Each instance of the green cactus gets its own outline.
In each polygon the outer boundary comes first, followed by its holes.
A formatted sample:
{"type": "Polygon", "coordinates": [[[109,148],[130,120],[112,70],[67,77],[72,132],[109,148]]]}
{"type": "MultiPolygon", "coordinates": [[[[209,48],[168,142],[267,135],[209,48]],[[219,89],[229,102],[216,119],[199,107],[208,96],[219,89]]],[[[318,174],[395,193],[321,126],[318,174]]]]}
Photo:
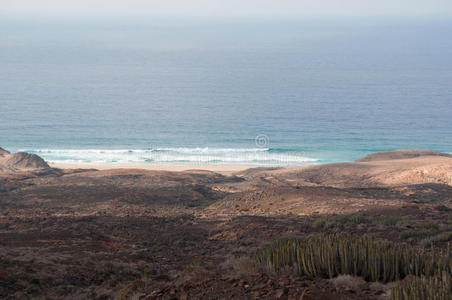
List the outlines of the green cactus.
{"type": "Polygon", "coordinates": [[[452,298],[452,279],[451,275],[445,272],[440,276],[429,277],[423,276],[416,276],[410,277],[391,289],[391,296],[392,300],[448,300],[452,298]]]}
{"type": "Polygon", "coordinates": [[[451,275],[452,265],[452,258],[449,251],[445,252],[437,250],[415,249],[404,244],[397,244],[384,240],[378,240],[371,236],[365,235],[358,238],[354,237],[349,234],[323,234],[314,235],[302,240],[292,238],[280,240],[260,250],[256,255],[257,263],[271,267],[274,271],[279,272],[288,267],[305,276],[331,278],[342,274],[346,274],[363,277],[366,281],[375,281],[388,282],[400,280],[409,275],[418,276],[439,276],[444,272],[451,275]]]}

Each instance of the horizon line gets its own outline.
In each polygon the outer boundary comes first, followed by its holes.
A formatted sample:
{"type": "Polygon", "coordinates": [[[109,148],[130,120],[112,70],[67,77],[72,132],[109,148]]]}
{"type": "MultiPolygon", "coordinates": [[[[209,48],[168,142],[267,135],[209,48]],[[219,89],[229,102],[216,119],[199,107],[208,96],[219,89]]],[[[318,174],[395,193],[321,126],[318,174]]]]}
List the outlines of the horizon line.
{"type": "Polygon", "coordinates": [[[233,18],[242,19],[246,18],[257,19],[288,18],[336,18],[340,19],[347,18],[424,18],[441,18],[452,17],[452,12],[437,12],[419,13],[415,14],[411,13],[358,13],[354,14],[340,13],[301,13],[297,12],[289,13],[285,12],[273,13],[192,13],[184,13],[140,12],[100,11],[91,12],[75,11],[53,11],[49,12],[41,11],[20,11],[0,10],[0,15],[14,17],[52,17],[56,18],[61,17],[133,17],[154,17],[177,18],[233,18]]]}

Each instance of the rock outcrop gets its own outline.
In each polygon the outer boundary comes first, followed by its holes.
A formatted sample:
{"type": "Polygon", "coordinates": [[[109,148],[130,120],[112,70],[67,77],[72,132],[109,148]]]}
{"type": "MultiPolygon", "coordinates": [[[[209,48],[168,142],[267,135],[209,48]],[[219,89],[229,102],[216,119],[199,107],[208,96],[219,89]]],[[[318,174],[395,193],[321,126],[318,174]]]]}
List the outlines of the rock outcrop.
{"type": "Polygon", "coordinates": [[[452,158],[452,155],[433,151],[425,150],[396,150],[394,151],[390,151],[374,153],[357,160],[356,162],[367,162],[378,161],[391,160],[408,159],[427,156],[436,156],[447,157],[452,158]]]}
{"type": "Polygon", "coordinates": [[[23,152],[14,153],[12,154],[5,150],[0,147],[0,171],[42,171],[51,170],[52,168],[48,165],[46,161],[37,155],[23,152]]]}
{"type": "Polygon", "coordinates": [[[9,152],[4,149],[0,147],[0,157],[2,157],[10,154],[10,152],[9,152]]]}

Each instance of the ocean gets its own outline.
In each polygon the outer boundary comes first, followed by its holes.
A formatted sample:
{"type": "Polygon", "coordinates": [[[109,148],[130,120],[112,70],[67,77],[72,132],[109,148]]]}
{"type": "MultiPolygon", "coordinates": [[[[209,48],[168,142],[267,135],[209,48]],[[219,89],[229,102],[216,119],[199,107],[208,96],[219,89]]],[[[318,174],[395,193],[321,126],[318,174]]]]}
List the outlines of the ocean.
{"type": "Polygon", "coordinates": [[[410,18],[259,18],[103,17],[23,17],[1,15],[0,20],[0,148],[35,153],[54,163],[82,163],[289,166],[328,162],[351,161],[373,152],[398,149],[427,149],[452,153],[452,21],[446,19],[410,18]]]}

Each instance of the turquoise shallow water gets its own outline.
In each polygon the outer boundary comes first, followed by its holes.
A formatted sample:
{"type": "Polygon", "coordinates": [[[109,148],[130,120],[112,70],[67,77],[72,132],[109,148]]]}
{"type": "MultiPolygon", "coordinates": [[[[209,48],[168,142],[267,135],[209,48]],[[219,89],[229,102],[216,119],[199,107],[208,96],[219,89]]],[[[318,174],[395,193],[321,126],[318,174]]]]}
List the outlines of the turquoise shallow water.
{"type": "Polygon", "coordinates": [[[272,19],[230,20],[149,18],[145,19],[109,18],[17,18],[3,16],[0,20],[0,146],[16,151],[23,150],[36,153],[53,162],[200,164],[295,165],[312,163],[353,160],[372,152],[397,149],[428,149],[452,153],[452,22],[447,20],[373,19],[272,19]]]}

